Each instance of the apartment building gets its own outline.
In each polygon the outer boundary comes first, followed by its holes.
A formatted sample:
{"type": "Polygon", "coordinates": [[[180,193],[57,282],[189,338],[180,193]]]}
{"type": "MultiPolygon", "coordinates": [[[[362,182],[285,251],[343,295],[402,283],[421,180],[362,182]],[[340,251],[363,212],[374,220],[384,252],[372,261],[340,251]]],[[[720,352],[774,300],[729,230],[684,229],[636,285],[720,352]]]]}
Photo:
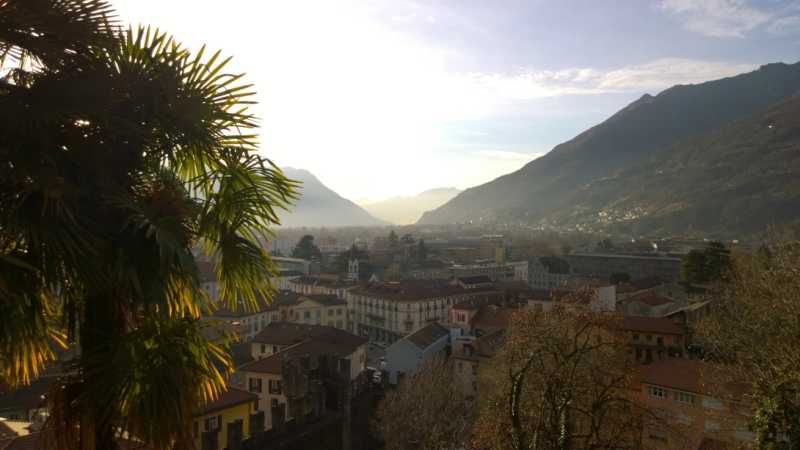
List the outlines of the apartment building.
{"type": "Polygon", "coordinates": [[[252,353],[255,360],[238,367],[246,390],[258,396],[258,410],[266,412],[264,419],[264,430],[279,429],[288,421],[309,416],[319,416],[325,412],[330,390],[325,387],[326,383],[325,377],[331,378],[334,386],[342,387],[342,382],[352,392],[356,391],[366,367],[366,339],[330,327],[294,324],[272,324],[252,341],[252,353]]]}
{"type": "Polygon", "coordinates": [[[686,330],[668,318],[635,316],[623,316],[621,327],[627,336],[628,343],[634,356],[638,361],[646,363],[672,358],[679,358],[685,356],[686,338],[686,330]]]}
{"type": "Polygon", "coordinates": [[[361,336],[367,336],[370,340],[393,342],[435,321],[445,322],[450,317],[452,306],[463,301],[482,298],[489,299],[502,297],[502,293],[492,287],[468,289],[461,286],[454,280],[406,280],[395,282],[373,282],[348,290],[347,302],[350,313],[349,322],[350,331],[361,336]]]}
{"type": "Polygon", "coordinates": [[[737,448],[746,447],[754,441],[755,435],[748,429],[747,424],[751,414],[751,408],[743,399],[748,387],[742,384],[730,382],[724,368],[697,360],[681,359],[666,359],[640,367],[638,381],[633,387],[637,396],[647,408],[655,413],[655,418],[645,424],[643,439],[645,448],[669,449],[682,448],[698,449],[704,441],[721,443],[723,448],[737,448]]]}

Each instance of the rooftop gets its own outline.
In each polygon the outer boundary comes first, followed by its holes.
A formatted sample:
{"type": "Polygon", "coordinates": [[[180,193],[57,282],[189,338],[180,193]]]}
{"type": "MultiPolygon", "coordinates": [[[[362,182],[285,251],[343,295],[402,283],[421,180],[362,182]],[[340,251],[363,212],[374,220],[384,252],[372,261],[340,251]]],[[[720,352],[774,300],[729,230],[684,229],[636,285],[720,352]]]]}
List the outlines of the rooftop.
{"type": "Polygon", "coordinates": [[[512,308],[502,307],[495,305],[483,305],[472,319],[472,326],[476,328],[504,328],[509,325],[511,316],[515,310],[512,308]]]}
{"type": "Polygon", "coordinates": [[[623,300],[625,302],[638,302],[646,304],[650,306],[657,306],[676,302],[675,300],[664,296],[659,295],[655,292],[651,291],[645,291],[636,294],[623,300]]]}
{"type": "Polygon", "coordinates": [[[440,339],[448,335],[449,331],[437,323],[433,322],[420,329],[404,338],[405,339],[421,349],[426,349],[440,339]]]}
{"type": "Polygon", "coordinates": [[[354,348],[366,342],[366,339],[333,327],[318,325],[299,324],[286,322],[272,322],[265,327],[253,338],[252,342],[276,345],[290,345],[298,343],[308,339],[320,339],[353,347],[354,348]]]}
{"type": "Polygon", "coordinates": [[[243,365],[238,369],[241,371],[274,374],[282,374],[284,361],[295,357],[306,356],[325,356],[343,358],[352,354],[362,345],[366,343],[366,339],[342,331],[343,334],[322,336],[311,336],[278,352],[243,365]]]}
{"type": "Polygon", "coordinates": [[[397,282],[378,282],[365,284],[354,289],[351,293],[362,295],[397,301],[414,301],[468,294],[483,293],[496,293],[493,287],[481,287],[469,289],[456,285],[452,284],[446,280],[404,280],[397,282]]]}
{"type": "Polygon", "coordinates": [[[345,305],[347,304],[346,300],[341,299],[335,295],[329,294],[314,294],[310,295],[301,295],[299,300],[305,299],[309,299],[315,302],[327,307],[332,306],[345,305]]]}
{"type": "Polygon", "coordinates": [[[298,300],[299,294],[288,291],[279,291],[273,298],[269,299],[259,296],[257,299],[255,309],[249,307],[243,300],[238,300],[236,308],[232,310],[226,303],[218,302],[220,307],[213,312],[213,316],[217,317],[234,318],[238,318],[270,311],[275,311],[281,306],[297,304],[298,300]]]}
{"type": "Polygon", "coordinates": [[[243,390],[231,387],[220,395],[217,399],[202,406],[194,415],[195,417],[214,413],[215,412],[224,410],[244,403],[253,402],[259,399],[257,395],[243,390]]]}
{"type": "Polygon", "coordinates": [[[630,316],[624,316],[622,323],[622,329],[626,331],[630,331],[661,334],[680,335],[684,333],[683,329],[670,319],[658,317],[630,316]]]}

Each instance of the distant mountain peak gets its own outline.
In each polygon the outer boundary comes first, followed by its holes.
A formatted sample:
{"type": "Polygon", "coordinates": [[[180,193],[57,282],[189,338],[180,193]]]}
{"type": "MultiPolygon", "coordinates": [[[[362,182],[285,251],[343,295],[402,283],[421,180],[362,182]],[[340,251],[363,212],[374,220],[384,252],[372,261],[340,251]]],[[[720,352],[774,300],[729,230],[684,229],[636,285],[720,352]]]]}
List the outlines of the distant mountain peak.
{"type": "Polygon", "coordinates": [[[278,213],[283,227],[333,227],[356,226],[379,226],[388,225],[388,223],[374,217],[353,202],[343,197],[325,185],[313,174],[305,169],[290,167],[282,167],[281,169],[286,176],[302,183],[299,189],[301,197],[296,204],[291,207],[289,211],[278,213]]]}

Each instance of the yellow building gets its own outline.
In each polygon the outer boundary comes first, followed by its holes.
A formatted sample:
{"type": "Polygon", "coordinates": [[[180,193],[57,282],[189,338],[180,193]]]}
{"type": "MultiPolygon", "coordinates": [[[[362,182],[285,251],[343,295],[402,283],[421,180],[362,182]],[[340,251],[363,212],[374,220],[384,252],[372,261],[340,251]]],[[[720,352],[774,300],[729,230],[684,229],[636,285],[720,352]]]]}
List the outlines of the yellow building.
{"type": "Polygon", "coordinates": [[[229,390],[221,394],[217,400],[206,404],[195,413],[193,420],[193,434],[195,446],[198,450],[219,450],[225,448],[238,448],[235,443],[250,438],[251,428],[250,420],[254,415],[256,418],[263,417],[263,413],[258,410],[258,396],[246,391],[230,387],[229,390]]]}

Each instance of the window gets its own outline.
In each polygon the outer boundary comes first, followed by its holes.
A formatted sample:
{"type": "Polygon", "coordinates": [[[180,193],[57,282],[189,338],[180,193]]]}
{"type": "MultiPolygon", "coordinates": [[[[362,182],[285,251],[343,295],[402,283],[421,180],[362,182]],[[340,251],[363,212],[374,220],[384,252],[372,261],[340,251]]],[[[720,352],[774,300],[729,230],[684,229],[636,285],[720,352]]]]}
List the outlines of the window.
{"type": "Polygon", "coordinates": [[[310,311],[306,311],[302,314],[304,314],[304,319],[310,319],[311,316],[310,311]]]}
{"type": "Polygon", "coordinates": [[[656,398],[663,399],[667,397],[667,391],[664,389],[659,387],[653,386],[648,387],[648,392],[650,396],[656,398]]]}
{"type": "Polygon", "coordinates": [[[676,392],[675,397],[676,400],[680,402],[685,403],[691,404],[694,403],[694,395],[688,393],[682,392],[676,392]]]}
{"type": "Polygon", "coordinates": [[[634,341],[638,341],[639,339],[639,334],[633,334],[633,339],[634,341]]]}
{"type": "Polygon", "coordinates": [[[272,351],[273,353],[277,353],[278,351],[278,346],[274,345],[272,347],[272,351]]]}
{"type": "Polygon", "coordinates": [[[271,407],[274,408],[278,406],[279,405],[278,400],[273,398],[271,401],[271,407]]]}
{"type": "Polygon", "coordinates": [[[261,350],[260,350],[262,354],[265,353],[266,353],[266,346],[265,344],[261,344],[260,347],[261,350]]]}
{"type": "Polygon", "coordinates": [[[269,393],[272,394],[281,394],[282,392],[281,380],[269,380],[269,393]]]}
{"type": "Polygon", "coordinates": [[[457,368],[459,372],[462,371],[462,366],[463,366],[462,362],[459,361],[457,364],[457,368]]]}
{"type": "Polygon", "coordinates": [[[646,334],[646,339],[649,343],[650,341],[651,343],[653,336],[648,334],[647,336],[646,334]]]}
{"type": "Polygon", "coordinates": [[[204,423],[204,431],[215,431],[219,429],[220,421],[220,417],[218,416],[214,416],[206,419],[204,423]]]}
{"type": "Polygon", "coordinates": [[[662,346],[664,345],[664,342],[663,337],[659,336],[657,338],[657,345],[662,346]]]}
{"type": "Polygon", "coordinates": [[[194,421],[193,424],[193,435],[196,439],[198,437],[199,433],[199,423],[196,421],[194,421]]]}
{"type": "Polygon", "coordinates": [[[249,378],[249,390],[250,392],[254,392],[261,393],[262,391],[262,380],[259,378],[249,378]]]}
{"type": "Polygon", "coordinates": [[[721,427],[719,422],[711,420],[706,420],[705,425],[705,431],[710,432],[720,431],[721,427]]]}
{"type": "Polygon", "coordinates": [[[718,410],[722,410],[724,406],[722,401],[718,399],[712,398],[707,398],[703,398],[702,404],[706,408],[718,410]]]}
{"type": "Polygon", "coordinates": [[[692,418],[687,414],[680,412],[678,412],[676,418],[677,416],[677,422],[682,425],[691,425],[692,421],[692,418]]]}

